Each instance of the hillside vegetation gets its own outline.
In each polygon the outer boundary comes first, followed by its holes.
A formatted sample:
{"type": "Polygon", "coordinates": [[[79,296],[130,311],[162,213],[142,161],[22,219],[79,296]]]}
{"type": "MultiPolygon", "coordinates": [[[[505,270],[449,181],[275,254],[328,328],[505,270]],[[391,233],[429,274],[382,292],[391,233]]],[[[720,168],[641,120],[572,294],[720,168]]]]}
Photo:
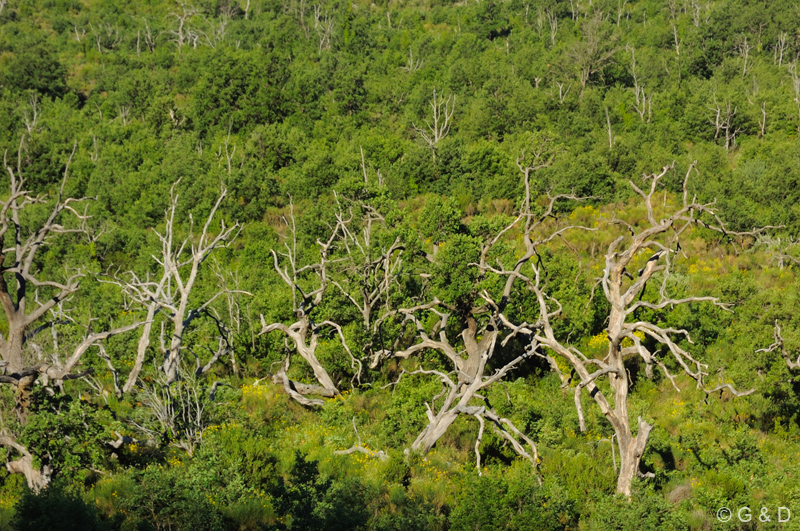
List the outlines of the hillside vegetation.
{"type": "Polygon", "coordinates": [[[800,11],[794,2],[603,0],[410,1],[202,0],[183,2],[96,0],[0,0],[0,148],[4,153],[0,216],[0,451],[8,465],[0,471],[0,527],[14,529],[327,530],[523,530],[800,529],[800,302],[798,295],[800,208],[800,11]],[[735,513],[730,523],[715,516],[723,505],[735,513]],[[791,521],[778,524],[779,506],[792,510],[791,521]],[[749,524],[734,516],[744,506],[753,512],[749,524]]]}

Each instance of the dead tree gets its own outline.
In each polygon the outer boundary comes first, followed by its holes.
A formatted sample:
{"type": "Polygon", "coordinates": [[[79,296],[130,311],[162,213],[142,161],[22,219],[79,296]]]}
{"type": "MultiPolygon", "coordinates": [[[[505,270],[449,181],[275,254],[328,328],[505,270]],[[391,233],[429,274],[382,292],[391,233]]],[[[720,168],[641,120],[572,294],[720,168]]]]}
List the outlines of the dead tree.
{"type": "Polygon", "coordinates": [[[199,10],[192,5],[184,2],[180,2],[181,12],[171,12],[166,16],[175,18],[177,23],[177,27],[166,32],[171,35],[178,48],[179,54],[184,45],[190,44],[192,42],[196,43],[197,39],[190,25],[191,20],[199,14],[199,10]]]}
{"type": "Polygon", "coordinates": [[[739,56],[742,57],[743,62],[742,71],[742,78],[746,77],[748,70],[748,68],[752,66],[749,62],[750,60],[750,51],[756,46],[751,43],[749,43],[747,37],[743,36],[736,45],[735,49],[739,56]]]}
{"type": "Polygon", "coordinates": [[[551,48],[555,46],[558,28],[558,19],[556,14],[551,10],[546,10],[547,15],[550,29],[551,48]]]}
{"type": "Polygon", "coordinates": [[[574,43],[567,51],[567,57],[571,63],[578,71],[578,78],[581,85],[581,94],[582,94],[591,76],[600,72],[612,61],[614,55],[617,51],[612,34],[604,25],[602,14],[598,12],[591,19],[587,19],[581,26],[583,39],[574,43]]]}
{"type": "Polygon", "coordinates": [[[319,40],[319,45],[318,50],[321,55],[322,49],[331,50],[331,38],[333,33],[334,21],[327,13],[323,13],[320,5],[314,5],[314,28],[317,33],[319,40]]]}
{"type": "Polygon", "coordinates": [[[433,97],[430,103],[432,111],[432,117],[430,121],[426,120],[424,128],[413,125],[414,129],[423,141],[432,151],[434,163],[436,159],[436,149],[439,142],[449,134],[455,107],[456,99],[455,95],[451,95],[443,100],[441,95],[437,95],[435,87],[433,93],[433,97]]]}
{"type": "Polygon", "coordinates": [[[726,98],[722,104],[719,103],[715,91],[713,98],[714,105],[709,107],[712,113],[708,120],[715,127],[715,133],[714,140],[720,139],[720,134],[724,132],[725,147],[726,151],[730,151],[731,147],[736,145],[736,136],[743,130],[735,124],[735,118],[738,112],[738,107],[732,103],[730,99],[726,98]]]}
{"type": "Polygon", "coordinates": [[[542,281],[543,269],[539,263],[530,263],[532,274],[525,281],[538,300],[539,311],[534,322],[517,325],[503,321],[516,334],[527,335],[536,353],[545,358],[567,386],[574,380],[574,397],[581,430],[586,429],[581,400],[584,389],[594,401],[614,431],[621,462],[616,491],[630,497],[633,478],[640,474],[639,465],[653,426],[640,417],[633,423],[627,405],[632,378],[625,365],[627,359],[638,355],[644,362],[647,376],[652,376],[653,366],[658,367],[679,391],[677,375],[672,374],[662,358],[661,349],[671,358],[683,373],[696,381],[696,387],[709,394],[726,388],[735,396],[749,395],[753,390],[740,393],[729,383],[707,390],[708,366],[697,359],[680,344],[681,340],[692,342],[687,330],[667,328],[638,318],[639,310],[660,310],[691,303],[710,303],[726,311],[730,308],[715,297],[705,296],[674,298],[667,293],[667,286],[680,237],[692,226],[697,224],[725,234],[725,228],[717,216],[713,203],[701,203],[688,195],[688,180],[695,168],[692,163],[684,180],[681,206],[670,214],[657,214],[653,201],[661,180],[674,166],[667,166],[658,174],[644,176],[647,187],[643,190],[631,182],[631,186],[642,199],[647,209],[647,219],[642,228],[617,219],[612,222],[624,227],[626,234],[616,238],[608,247],[603,275],[599,282],[610,307],[607,323],[608,350],[604,359],[588,358],[576,347],[556,337],[552,322],[561,312],[560,304],[547,295],[542,281]],[[572,377],[562,374],[555,360],[556,356],[566,361],[573,371],[572,377]],[[657,296],[644,297],[648,282],[655,283],[660,279],[657,296]],[[651,254],[644,264],[636,257],[643,251],[651,254]],[[642,337],[660,349],[649,349],[642,337]],[[600,379],[608,381],[608,386],[599,387],[597,383],[600,379]]]}
{"type": "Polygon", "coordinates": [[[208,391],[193,371],[181,369],[179,381],[171,383],[163,372],[158,373],[154,381],[143,386],[138,398],[152,416],[152,423],[132,422],[133,426],[152,440],[156,441],[164,439],[168,440],[170,446],[183,450],[191,457],[202,440],[203,434],[209,423],[206,412],[210,400],[206,394],[208,391]]]}
{"type": "Polygon", "coordinates": [[[413,73],[420,69],[423,65],[425,61],[418,59],[415,60],[413,56],[413,50],[409,49],[409,56],[408,61],[405,66],[400,68],[408,73],[413,73]]]}
{"type": "MultiPolygon", "coordinates": [[[[795,102],[798,113],[798,116],[800,116],[800,75],[798,75],[797,64],[796,60],[789,65],[789,70],[792,80],[792,86],[794,94],[793,102],[795,102]]],[[[800,131],[800,123],[798,126],[798,131],[800,131]]]]}
{"type": "Polygon", "coordinates": [[[23,122],[25,125],[27,132],[30,134],[34,133],[37,125],[40,113],[38,98],[36,94],[32,93],[29,98],[29,109],[23,110],[22,114],[23,122]]]}
{"type": "Polygon", "coordinates": [[[784,54],[787,49],[787,39],[788,35],[784,32],[781,32],[778,37],[776,43],[774,47],[774,63],[778,65],[779,67],[782,66],[783,58],[784,54]]]}
{"type": "MultiPolygon", "coordinates": [[[[37,335],[64,323],[59,319],[47,320],[49,313],[76,293],[85,274],[81,269],[65,269],[65,278],[61,280],[42,279],[36,261],[38,252],[60,234],[84,233],[88,216],[77,209],[85,199],[66,198],[64,192],[74,148],[67,162],[62,182],[44,220],[31,227],[28,212],[38,205],[48,203],[47,196],[33,196],[26,188],[22,168],[24,136],[18,150],[16,170],[4,155],[4,165],[9,177],[9,191],[4,201],[0,201],[0,239],[5,243],[0,258],[0,301],[7,326],[6,332],[0,336],[0,355],[3,367],[0,382],[10,384],[14,391],[14,410],[19,424],[26,425],[31,403],[34,383],[38,380],[60,382],[82,377],[88,372],[79,370],[80,362],[92,346],[114,335],[133,330],[142,323],[137,322],[96,332],[90,330],[72,349],[65,349],[63,344],[51,353],[46,353],[40,348],[29,348],[37,335]],[[71,217],[78,225],[70,227],[67,223],[71,217]],[[67,351],[68,355],[64,359],[58,351],[67,351]]],[[[38,490],[47,485],[50,478],[46,464],[40,469],[34,467],[31,455],[8,429],[3,428],[0,444],[17,451],[23,456],[6,464],[10,472],[24,474],[30,488],[38,490]]]]}
{"type": "Polygon", "coordinates": [[[220,357],[227,354],[228,336],[227,329],[211,307],[214,300],[226,295],[226,290],[220,290],[205,300],[195,300],[192,293],[202,265],[214,250],[230,246],[242,227],[237,223],[229,227],[222,220],[216,234],[212,233],[212,227],[218,210],[227,193],[223,186],[199,234],[195,236],[193,215],[189,216],[188,234],[181,241],[178,236],[175,219],[179,196],[176,192],[177,182],[170,189],[170,205],[165,214],[166,225],[163,234],[156,232],[161,245],[160,255],[153,257],[161,269],[160,274],[153,278],[148,275],[143,278],[133,272],[128,272],[127,279],[112,281],[122,286],[127,296],[147,307],[147,319],[140,338],[133,367],[123,388],[124,393],[133,389],[144,362],[147,350],[150,344],[153,319],[162,311],[166,316],[166,321],[162,323],[159,343],[163,358],[161,369],[166,376],[167,385],[176,381],[183,354],[188,348],[185,342],[185,334],[195,319],[202,317],[211,319],[220,333],[220,349],[213,351],[209,362],[202,365],[198,354],[190,351],[196,359],[198,375],[207,372],[220,357]]]}
{"type": "Polygon", "coordinates": [[[317,323],[313,319],[312,312],[321,304],[330,284],[328,269],[335,246],[342,237],[343,231],[342,225],[351,221],[338,219],[327,241],[316,240],[319,247],[319,261],[302,266],[298,262],[297,238],[293,207],[290,203],[289,218],[283,218],[289,233],[288,241],[283,242],[287,252],[278,252],[272,249],[274,267],[280,278],[291,289],[292,299],[292,310],[294,322],[288,325],[282,322],[267,323],[261,314],[262,328],[260,335],[276,331],[281,332],[292,345],[295,351],[311,368],[319,385],[309,385],[290,380],[287,373],[291,360],[291,352],[286,358],[280,370],[274,375],[273,380],[282,385],[287,394],[300,403],[307,406],[320,406],[324,404],[323,399],[308,399],[304,395],[317,395],[325,397],[333,397],[339,395],[339,390],[327,371],[316,356],[320,335],[326,329],[332,329],[339,339],[350,360],[354,373],[353,380],[359,379],[362,367],[361,362],[352,355],[340,325],[328,320],[317,323]],[[307,291],[301,285],[308,285],[309,281],[313,281],[314,286],[307,291]],[[282,268],[281,261],[286,264],[282,268]]]}
{"type": "Polygon", "coordinates": [[[335,455],[349,455],[356,452],[362,453],[370,457],[375,457],[382,461],[386,461],[389,457],[387,453],[382,450],[376,451],[371,450],[363,446],[360,435],[356,426],[355,417],[353,417],[352,422],[357,441],[354,445],[347,449],[343,450],[337,450],[332,453],[335,455]]]}
{"type": "Polygon", "coordinates": [[[757,353],[768,353],[776,351],[779,351],[787,366],[790,371],[796,371],[800,369],[800,352],[795,359],[787,350],[780,326],[777,319],[775,320],[773,332],[774,340],[773,344],[766,348],[756,350],[757,353]]]}
{"type": "Polygon", "coordinates": [[[331,281],[348,299],[358,310],[362,317],[365,332],[371,331],[374,312],[384,302],[385,309],[389,310],[389,292],[402,265],[402,252],[406,249],[399,237],[386,239],[385,235],[378,232],[386,226],[385,217],[374,207],[364,202],[354,202],[349,209],[348,220],[354,219],[354,210],[361,212],[361,223],[354,227],[352,221],[347,222],[344,213],[340,208],[336,215],[341,232],[341,243],[344,255],[336,264],[336,274],[331,277],[331,281]]]}
{"type": "Polygon", "coordinates": [[[425,350],[439,351],[454,366],[450,373],[420,368],[406,373],[435,376],[442,384],[443,390],[426,404],[428,424],[411,445],[411,450],[425,453],[429,451],[460,416],[474,417],[478,421],[479,429],[475,445],[477,467],[480,474],[480,447],[487,420],[498,436],[508,442],[516,453],[530,462],[535,469],[538,461],[536,444],[508,419],[499,416],[481,393],[503,378],[533,354],[535,349],[528,349],[491,373],[489,365],[504,328],[513,336],[516,329],[503,314],[513,295],[515,283],[526,278],[521,272],[522,267],[537,255],[538,247],[562,238],[574,226],[551,226],[546,223],[554,217],[555,204],[562,199],[578,199],[571,195],[551,197],[548,204],[538,216],[531,215],[530,173],[552,164],[555,153],[549,146],[549,140],[545,138],[536,143],[530,153],[524,154],[517,160],[525,182],[525,194],[519,215],[506,226],[482,242],[478,262],[468,264],[477,270],[477,279],[469,305],[446,303],[436,298],[427,303],[386,312],[375,328],[390,320],[401,320],[401,328],[412,326],[414,343],[401,349],[396,348],[407,334],[403,331],[393,347],[376,352],[372,364],[373,368],[384,358],[406,359],[425,350]],[[496,252],[497,245],[521,225],[527,251],[516,260],[510,269],[505,268],[496,252]],[[492,275],[504,279],[502,291],[493,294],[484,289],[478,290],[477,286],[492,275]],[[424,323],[435,317],[434,323],[428,330],[424,323]],[[448,335],[448,330],[460,330],[457,337],[448,335]],[[542,228],[540,236],[533,234],[542,228]],[[480,399],[484,404],[474,405],[480,399]]]}
{"type": "Polygon", "coordinates": [[[648,96],[644,86],[639,84],[635,54],[635,50],[631,45],[630,49],[631,53],[631,71],[634,82],[635,103],[634,108],[642,121],[650,122],[652,114],[652,94],[648,96]],[[647,117],[645,121],[645,116],[647,117]]]}

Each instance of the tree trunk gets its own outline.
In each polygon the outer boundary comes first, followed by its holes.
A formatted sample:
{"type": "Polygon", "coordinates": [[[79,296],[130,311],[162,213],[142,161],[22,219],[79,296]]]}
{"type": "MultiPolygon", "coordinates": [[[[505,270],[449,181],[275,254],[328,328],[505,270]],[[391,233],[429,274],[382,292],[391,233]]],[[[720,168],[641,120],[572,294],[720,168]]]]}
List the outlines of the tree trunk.
{"type": "Polygon", "coordinates": [[[338,394],[338,390],[326,370],[317,359],[313,350],[306,347],[307,348],[298,348],[298,352],[301,356],[311,367],[317,380],[324,388],[337,394],[338,394]]]}
{"type": "Polygon", "coordinates": [[[143,327],[142,333],[139,340],[137,348],[137,355],[127,380],[122,390],[123,393],[128,393],[134,388],[145,359],[147,349],[150,343],[150,336],[154,317],[158,308],[156,303],[151,302],[148,307],[147,319],[143,327]]]}
{"type": "Polygon", "coordinates": [[[417,438],[411,446],[412,450],[425,454],[429,452],[437,442],[446,432],[456,419],[458,417],[458,413],[452,410],[448,410],[430,419],[429,425],[426,428],[417,438]]]}
{"type": "Polygon", "coordinates": [[[31,394],[36,377],[36,375],[21,377],[14,386],[14,392],[15,412],[20,425],[25,426],[31,403],[31,394]]]}
{"type": "Polygon", "coordinates": [[[32,455],[28,454],[16,460],[8,462],[6,466],[9,472],[13,474],[19,473],[24,475],[28,486],[33,492],[37,493],[49,484],[50,478],[49,467],[45,466],[43,471],[37,470],[33,465],[32,455]]]}
{"type": "Polygon", "coordinates": [[[617,434],[618,445],[621,459],[617,487],[617,493],[622,494],[629,498],[631,497],[631,489],[633,478],[638,475],[640,462],[647,444],[653,426],[644,421],[639,416],[638,421],[638,432],[635,438],[628,434],[617,434]]]}

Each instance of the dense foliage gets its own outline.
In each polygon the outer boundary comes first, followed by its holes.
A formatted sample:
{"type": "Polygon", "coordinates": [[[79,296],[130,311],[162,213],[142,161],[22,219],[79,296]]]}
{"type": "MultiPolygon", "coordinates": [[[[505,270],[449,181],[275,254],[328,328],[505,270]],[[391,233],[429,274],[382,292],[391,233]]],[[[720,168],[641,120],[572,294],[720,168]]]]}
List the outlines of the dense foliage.
{"type": "MultiPolygon", "coordinates": [[[[49,487],[34,493],[21,475],[0,470],[0,525],[18,529],[228,529],[347,530],[586,529],[774,529],[779,505],[794,511],[786,530],[799,526],[800,371],[771,346],[776,321],[793,362],[800,337],[796,239],[800,224],[800,41],[800,13],[793,2],[654,0],[411,1],[200,0],[186,3],[104,0],[0,0],[0,145],[7,165],[43,203],[26,209],[25,223],[41,223],[57,195],[68,163],[64,196],[88,198],[84,219],[40,248],[33,269],[44,278],[62,281],[81,267],[81,288],[50,312],[27,347],[29,359],[57,357],[80,343],[85,333],[145,319],[146,310],[118,285],[126,271],[157,280],[167,210],[175,204],[175,238],[196,240],[224,185],[228,193],[209,225],[212,234],[241,221],[242,231],[204,259],[191,302],[213,301],[184,330],[181,379],[165,384],[160,367],[169,311],[157,312],[137,387],[117,394],[114,378],[127,375],[135,363],[140,332],[120,333],[87,350],[75,380],[37,380],[24,418],[8,383],[0,384],[2,437],[13,432],[35,467],[52,475],[49,487]],[[629,184],[674,162],[658,193],[660,212],[680,202],[685,173],[696,160],[688,194],[711,202],[732,232],[771,226],[756,237],[734,237],[700,227],[687,230],[675,255],[669,289],[678,296],[719,297],[732,311],[702,303],[643,310],[635,317],[693,335],[680,345],[710,367],[709,386],[730,383],[755,392],[739,399],[725,389],[708,395],[668,360],[680,391],[661,372],[648,379],[643,362],[630,360],[630,410],[655,425],[640,468],[654,477],[635,481],[633,499],[616,496],[617,466],[612,430],[587,397],[583,404],[588,430],[581,432],[573,398],[574,379],[564,384],[543,359],[532,355],[486,392],[485,401],[537,444],[537,468],[488,427],[480,444],[480,470],[474,465],[478,422],[467,416],[457,419],[429,454],[406,451],[427,424],[426,407],[442,388],[438,379],[414,369],[451,370],[446,357],[430,349],[404,360],[375,354],[413,344],[413,331],[387,310],[437,300],[454,308],[445,330],[457,341],[484,292],[501,294],[502,282],[477,270],[482,250],[523,208],[524,181],[517,164],[534,149],[541,165],[529,174],[535,212],[543,212],[547,194],[570,193],[586,199],[556,203],[557,221],[588,227],[542,246],[536,259],[545,268],[547,290],[564,308],[553,324],[556,335],[593,357],[605,355],[608,303],[595,290],[609,244],[617,237],[646,223],[646,211],[629,184]],[[297,355],[287,337],[277,329],[260,335],[263,323],[295,323],[304,303],[276,270],[297,261],[296,285],[307,294],[316,288],[320,248],[350,214],[357,240],[371,211],[381,222],[363,251],[331,246],[330,283],[308,315],[317,358],[337,388],[319,407],[298,405],[272,375],[287,374],[295,383],[316,384],[319,376],[297,355]],[[381,280],[362,267],[395,242],[403,258],[386,296],[366,313],[352,301],[359,289],[377,289],[381,280]],[[751,524],[717,522],[716,510],[751,506],[751,524]],[[205,373],[194,373],[214,351],[224,330],[233,349],[205,373]],[[365,452],[334,454],[360,441],[365,452]],[[760,507],[769,507],[773,522],[758,521],[760,507]]],[[[517,286],[506,315],[516,322],[535,319],[537,300],[517,286]]],[[[520,258],[523,239],[516,226],[492,250],[491,260],[520,258]]],[[[498,344],[489,368],[500,368],[526,349],[520,337],[498,344]]],[[[437,325],[436,313],[427,312],[419,323],[426,331],[437,325]]],[[[19,448],[2,444],[6,462],[21,456],[19,448]]],[[[44,285],[31,287],[39,301],[52,296],[44,285]]]]}

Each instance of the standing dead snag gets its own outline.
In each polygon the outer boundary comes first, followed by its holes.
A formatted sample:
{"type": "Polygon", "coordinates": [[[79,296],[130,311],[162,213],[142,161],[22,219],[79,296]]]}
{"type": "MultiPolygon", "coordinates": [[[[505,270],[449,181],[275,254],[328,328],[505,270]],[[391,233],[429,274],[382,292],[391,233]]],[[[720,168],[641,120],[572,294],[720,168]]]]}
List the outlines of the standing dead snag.
{"type": "MultiPolygon", "coordinates": [[[[399,237],[386,239],[379,231],[385,228],[386,220],[374,206],[359,202],[354,208],[362,212],[362,218],[358,226],[354,226],[352,221],[345,222],[345,214],[340,210],[336,215],[342,234],[343,260],[337,260],[335,275],[331,276],[331,281],[353,304],[362,316],[365,331],[370,333],[375,312],[381,304],[389,311],[389,292],[402,265],[402,252],[406,249],[399,237]]],[[[352,220],[354,216],[352,206],[347,219],[352,220]]]]}
{"type": "MultiPolygon", "coordinates": [[[[31,227],[28,223],[28,211],[48,202],[45,196],[34,196],[26,190],[22,169],[23,138],[19,147],[16,169],[12,168],[5,156],[3,162],[9,178],[9,194],[5,200],[0,202],[0,240],[5,242],[0,258],[0,302],[8,327],[6,333],[0,336],[0,355],[3,367],[0,382],[12,385],[14,390],[14,408],[19,425],[26,425],[31,403],[31,393],[35,382],[39,379],[57,382],[79,378],[88,372],[77,372],[79,364],[88,350],[99,342],[117,334],[132,330],[142,324],[137,322],[97,332],[89,331],[71,350],[65,360],[56,352],[46,352],[41,348],[31,348],[37,335],[63,323],[62,319],[46,320],[49,314],[76,293],[84,274],[82,270],[66,270],[66,280],[43,280],[35,264],[38,252],[59,234],[84,233],[88,216],[75,208],[86,199],[65,198],[64,192],[74,148],[67,163],[59,190],[44,221],[31,227]],[[63,223],[71,216],[77,223],[72,228],[63,223]]],[[[47,462],[40,468],[34,467],[32,456],[7,428],[3,426],[0,444],[21,454],[21,458],[8,462],[6,466],[10,472],[24,474],[30,488],[38,490],[47,485],[50,478],[47,462]]],[[[58,350],[65,350],[63,344],[58,350]]]]}
{"type": "Polygon", "coordinates": [[[343,226],[351,221],[339,218],[327,241],[316,240],[320,248],[318,262],[302,266],[298,265],[298,254],[293,205],[290,204],[290,212],[288,221],[284,218],[290,234],[291,244],[284,242],[286,252],[278,252],[271,250],[276,272],[292,292],[292,308],[295,321],[289,325],[279,322],[268,324],[262,315],[262,329],[260,334],[278,331],[284,334],[287,341],[291,343],[295,350],[311,368],[319,385],[308,385],[290,380],[287,375],[291,357],[291,353],[286,359],[282,367],[274,377],[275,383],[280,383],[292,398],[306,406],[321,406],[324,402],[320,399],[307,399],[304,395],[314,394],[327,397],[337,396],[340,392],[325,368],[316,356],[320,333],[326,328],[334,330],[351,361],[351,367],[354,371],[354,380],[360,378],[362,366],[360,361],[354,357],[347,344],[341,326],[333,321],[314,322],[312,313],[321,303],[330,283],[328,268],[335,245],[343,233],[343,226]],[[307,292],[300,285],[309,276],[314,279],[315,287],[307,292]],[[282,256],[286,265],[281,267],[278,255],[282,256]]]}
{"type": "MultiPolygon", "coordinates": [[[[163,354],[162,370],[166,376],[166,384],[170,385],[177,380],[182,354],[188,348],[184,341],[184,335],[194,320],[202,316],[211,318],[219,332],[219,350],[212,351],[211,360],[202,365],[198,354],[188,349],[196,359],[198,375],[207,372],[218,359],[230,351],[229,331],[211,306],[216,299],[231,292],[223,288],[203,302],[190,300],[201,266],[214,250],[227,247],[235,240],[242,227],[237,223],[228,228],[223,220],[216,235],[212,234],[211,227],[217,212],[227,193],[223,186],[197,238],[194,234],[194,220],[190,213],[188,234],[181,242],[176,239],[175,215],[178,203],[177,181],[170,190],[170,205],[165,214],[166,224],[163,234],[156,233],[161,243],[161,254],[153,257],[161,268],[160,278],[152,279],[148,276],[142,279],[133,272],[128,272],[129,280],[114,282],[122,286],[127,295],[147,308],[147,320],[139,342],[134,365],[122,390],[128,392],[133,389],[142,367],[149,344],[153,318],[162,311],[167,315],[168,326],[162,324],[160,336],[160,347],[163,354]]],[[[236,290],[237,293],[248,293],[236,290]]]]}
{"type": "Polygon", "coordinates": [[[432,100],[430,104],[432,111],[432,117],[431,121],[426,121],[425,128],[413,125],[414,129],[426,145],[431,149],[434,164],[436,160],[436,149],[440,141],[444,139],[449,133],[455,108],[456,98],[453,94],[443,100],[441,95],[438,95],[434,88],[432,100]]]}
{"type": "MultiPolygon", "coordinates": [[[[634,431],[628,408],[628,396],[631,384],[631,377],[625,365],[627,359],[638,355],[645,362],[647,376],[651,376],[653,365],[657,366],[679,391],[675,375],[671,374],[656,349],[648,350],[642,338],[663,348],[684,373],[696,381],[697,388],[711,393],[720,389],[706,390],[705,381],[708,367],[678,344],[681,338],[691,342],[688,330],[663,327],[647,321],[637,320],[637,311],[643,309],[657,310],[695,302],[708,302],[728,311],[729,307],[713,297],[697,296],[676,299],[667,295],[667,283],[671,273],[671,258],[682,234],[691,226],[697,224],[725,234],[724,228],[711,203],[704,204],[688,197],[688,180],[695,168],[692,163],[684,180],[681,207],[665,218],[656,218],[653,201],[659,182],[674,166],[667,166],[660,173],[644,177],[650,184],[644,191],[631,182],[631,186],[643,200],[647,209],[647,219],[642,229],[617,219],[611,221],[626,228],[626,234],[618,237],[608,247],[603,275],[599,282],[610,305],[607,323],[608,352],[604,359],[590,359],[572,345],[567,344],[555,336],[551,322],[562,310],[545,292],[542,281],[543,272],[539,264],[531,262],[533,275],[525,281],[538,300],[539,314],[534,324],[524,323],[514,328],[514,334],[527,334],[537,354],[548,359],[552,368],[560,373],[553,355],[569,363],[576,377],[575,402],[582,431],[586,429],[580,398],[584,388],[595,402],[614,430],[621,459],[616,491],[630,497],[633,478],[640,474],[639,465],[653,427],[639,416],[634,431]],[[656,282],[660,274],[656,303],[643,298],[649,281],[656,282]],[[603,378],[608,382],[610,389],[604,392],[596,383],[603,378]],[[643,265],[637,257],[642,251],[651,255],[643,265]],[[554,304],[559,307],[553,311],[549,307],[554,304]]],[[[725,384],[735,396],[742,396],[752,392],[739,393],[729,384],[725,384]]],[[[568,386],[570,379],[561,373],[562,380],[568,386]]]]}
{"type": "MultiPolygon", "coordinates": [[[[555,206],[558,201],[579,199],[571,195],[552,196],[539,217],[531,215],[530,173],[550,165],[556,156],[548,138],[538,138],[527,154],[523,153],[517,161],[523,177],[525,193],[518,216],[480,242],[474,256],[478,261],[466,264],[475,274],[471,286],[453,302],[445,302],[435,297],[428,303],[386,312],[376,324],[375,329],[390,320],[401,320],[403,329],[413,325],[414,343],[402,349],[397,349],[406,334],[402,331],[392,350],[386,349],[375,352],[372,363],[373,368],[384,358],[408,358],[425,350],[439,351],[451,362],[454,370],[448,373],[420,368],[407,374],[435,375],[442,383],[442,391],[426,404],[428,424],[411,445],[413,451],[428,452],[447,431],[460,415],[473,416],[480,424],[475,446],[477,465],[480,474],[480,447],[487,420],[499,437],[509,443],[518,455],[537,467],[538,455],[536,444],[509,420],[498,415],[482,393],[535,353],[535,348],[529,349],[491,372],[490,363],[504,329],[508,338],[516,335],[517,329],[503,314],[514,294],[515,282],[528,280],[521,272],[522,266],[537,256],[537,247],[562,238],[574,226],[551,225],[547,222],[555,217],[555,206]],[[500,244],[521,225],[527,250],[508,269],[502,265],[503,254],[498,251],[500,244]],[[491,280],[498,281],[497,294],[481,287],[491,280]],[[460,330],[457,337],[448,335],[448,330],[460,330]],[[432,320],[434,325],[426,327],[424,323],[432,320]]],[[[456,240],[445,245],[445,252],[437,255],[438,259],[459,245],[456,240]]],[[[429,279],[443,273],[441,268],[432,275],[424,273],[429,279]]]]}

